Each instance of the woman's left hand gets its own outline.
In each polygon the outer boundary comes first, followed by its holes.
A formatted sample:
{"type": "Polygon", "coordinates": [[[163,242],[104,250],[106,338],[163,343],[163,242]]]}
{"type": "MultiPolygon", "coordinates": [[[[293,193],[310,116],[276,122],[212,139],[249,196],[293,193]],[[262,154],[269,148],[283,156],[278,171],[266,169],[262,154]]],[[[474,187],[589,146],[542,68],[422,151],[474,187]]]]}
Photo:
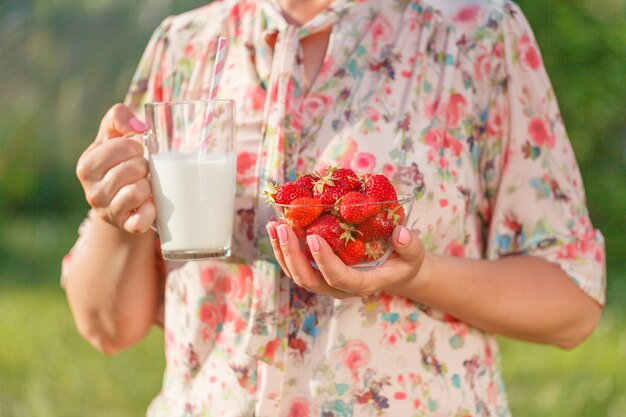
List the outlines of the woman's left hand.
{"type": "Polygon", "coordinates": [[[404,293],[403,289],[421,280],[425,254],[423,245],[417,233],[409,231],[405,226],[396,226],[390,239],[394,252],[385,263],[378,267],[368,270],[357,270],[345,265],[341,259],[335,255],[326,241],[318,235],[307,235],[308,244],[319,270],[314,269],[305,255],[293,230],[287,225],[272,221],[267,226],[275,256],[285,273],[298,285],[312,292],[327,294],[339,299],[350,297],[365,297],[380,292],[386,292],[397,295],[404,293]]]}

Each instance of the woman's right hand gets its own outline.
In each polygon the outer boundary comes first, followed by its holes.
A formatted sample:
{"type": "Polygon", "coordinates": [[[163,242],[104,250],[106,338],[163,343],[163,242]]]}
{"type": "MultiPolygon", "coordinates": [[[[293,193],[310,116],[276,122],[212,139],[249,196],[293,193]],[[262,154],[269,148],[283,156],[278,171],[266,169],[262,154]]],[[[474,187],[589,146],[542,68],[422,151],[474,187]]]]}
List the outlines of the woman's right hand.
{"type": "Polygon", "coordinates": [[[156,210],[151,197],[151,187],[148,177],[149,169],[148,162],[144,155],[141,135],[146,128],[143,122],[136,118],[130,108],[122,104],[117,104],[110,108],[102,120],[97,137],[81,156],[77,162],[76,174],[84,190],[87,201],[99,218],[130,233],[142,233],[148,231],[155,220],[156,210]]]}

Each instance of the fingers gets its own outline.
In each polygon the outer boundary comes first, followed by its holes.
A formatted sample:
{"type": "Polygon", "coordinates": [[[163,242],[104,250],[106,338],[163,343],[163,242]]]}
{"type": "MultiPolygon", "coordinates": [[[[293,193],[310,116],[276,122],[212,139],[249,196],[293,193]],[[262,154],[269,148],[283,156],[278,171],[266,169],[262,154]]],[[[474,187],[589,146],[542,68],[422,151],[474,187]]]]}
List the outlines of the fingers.
{"type": "Polygon", "coordinates": [[[405,260],[419,265],[421,262],[425,254],[424,248],[419,236],[418,232],[410,230],[403,226],[397,226],[394,230],[390,239],[391,245],[399,256],[400,257],[405,260]]]}
{"type": "Polygon", "coordinates": [[[278,239],[276,228],[279,224],[277,221],[272,221],[267,224],[266,228],[270,237],[271,244],[276,258],[279,264],[287,276],[291,278],[291,274],[288,269],[285,263],[281,248],[278,239]]]}
{"type": "Polygon", "coordinates": [[[140,133],[146,130],[145,125],[135,117],[131,109],[123,104],[117,104],[110,108],[102,120],[97,138],[80,157],[76,169],[76,174],[85,192],[86,200],[99,216],[105,221],[133,233],[147,231],[155,217],[155,208],[150,196],[151,190],[148,178],[149,169],[148,162],[144,157],[144,148],[140,140],[140,133]]]}
{"type": "Polygon", "coordinates": [[[362,271],[356,270],[346,265],[339,257],[335,255],[326,241],[318,235],[308,235],[307,239],[312,254],[320,271],[328,285],[333,288],[352,295],[360,297],[368,296],[375,292],[375,288],[371,285],[372,281],[368,279],[362,271]]]}
{"type": "Polygon", "coordinates": [[[402,226],[396,227],[391,238],[391,244],[396,251],[384,264],[370,270],[359,270],[346,266],[340,258],[334,254],[327,242],[318,235],[307,235],[307,242],[319,270],[312,269],[306,256],[302,250],[295,234],[291,228],[286,225],[271,221],[268,225],[268,231],[274,252],[279,263],[285,272],[300,286],[317,293],[328,294],[336,298],[342,299],[351,296],[365,297],[381,291],[392,291],[403,285],[408,281],[414,280],[421,267],[425,254],[423,246],[417,232],[413,232],[402,226]]]}
{"type": "Polygon", "coordinates": [[[300,248],[299,242],[292,229],[288,226],[284,224],[279,224],[276,228],[280,249],[287,270],[287,274],[299,285],[305,288],[311,288],[314,284],[315,279],[314,275],[315,273],[308,260],[300,248]]]}
{"type": "Polygon", "coordinates": [[[300,244],[295,234],[291,228],[283,223],[276,226],[276,232],[278,243],[278,247],[274,249],[277,254],[277,259],[282,257],[281,265],[285,271],[294,281],[298,285],[313,292],[330,295],[336,298],[341,299],[348,297],[349,295],[338,289],[331,287],[326,281],[320,272],[314,269],[304,253],[300,248],[300,244]]]}
{"type": "Polygon", "coordinates": [[[123,228],[130,233],[137,234],[147,232],[153,224],[156,217],[156,208],[151,198],[149,198],[140,205],[135,211],[131,213],[123,224],[123,228]]]}
{"type": "Polygon", "coordinates": [[[141,156],[125,160],[114,166],[106,172],[102,182],[107,184],[109,188],[104,191],[110,196],[115,195],[122,186],[126,184],[135,182],[148,176],[149,172],[149,164],[147,159],[141,156]]]}
{"type": "Polygon", "coordinates": [[[94,182],[101,180],[109,170],[123,162],[135,158],[143,157],[144,151],[143,145],[137,140],[129,137],[125,137],[103,143],[98,146],[88,148],[79,159],[76,170],[76,175],[81,182],[85,187],[85,183],[94,182]]]}
{"type": "Polygon", "coordinates": [[[103,134],[105,138],[112,138],[125,135],[131,133],[143,133],[146,129],[145,124],[135,117],[133,111],[126,105],[119,103],[111,107],[107,112],[101,123],[99,136],[103,134]]]}
{"type": "Polygon", "coordinates": [[[111,223],[124,229],[124,225],[131,215],[149,199],[151,194],[151,188],[147,177],[130,184],[124,185],[115,196],[106,210],[109,219],[111,223]]]}
{"type": "Polygon", "coordinates": [[[403,293],[402,289],[416,280],[421,269],[425,258],[425,249],[419,236],[419,232],[410,230],[403,226],[397,226],[394,230],[390,239],[390,244],[394,249],[394,251],[388,260],[382,265],[370,271],[365,271],[364,277],[371,283],[375,283],[379,291],[383,291],[393,294],[403,293]]]}
{"type": "Polygon", "coordinates": [[[146,179],[148,175],[149,169],[147,160],[143,157],[139,157],[122,162],[110,169],[100,181],[95,181],[91,187],[91,191],[88,196],[88,202],[94,207],[104,207],[108,206],[123,187],[127,185],[132,184],[142,179],[146,179]]]}
{"type": "MultiPolygon", "coordinates": [[[[375,268],[367,270],[356,270],[345,265],[338,257],[333,254],[329,245],[322,238],[315,236],[319,242],[319,251],[312,250],[313,255],[320,270],[330,286],[359,297],[365,297],[380,292],[393,292],[415,279],[421,267],[425,254],[425,250],[417,232],[413,232],[402,226],[397,226],[394,231],[390,240],[392,246],[396,252],[383,264],[375,268]]],[[[313,244],[308,245],[313,248],[313,244]]]]}
{"type": "Polygon", "coordinates": [[[147,230],[155,219],[153,202],[145,202],[150,198],[151,190],[148,178],[149,169],[148,162],[143,155],[143,146],[136,140],[129,138],[118,138],[103,143],[85,152],[81,157],[77,166],[76,173],[83,187],[87,201],[103,220],[111,224],[122,228],[132,233],[136,233],[147,230]]]}

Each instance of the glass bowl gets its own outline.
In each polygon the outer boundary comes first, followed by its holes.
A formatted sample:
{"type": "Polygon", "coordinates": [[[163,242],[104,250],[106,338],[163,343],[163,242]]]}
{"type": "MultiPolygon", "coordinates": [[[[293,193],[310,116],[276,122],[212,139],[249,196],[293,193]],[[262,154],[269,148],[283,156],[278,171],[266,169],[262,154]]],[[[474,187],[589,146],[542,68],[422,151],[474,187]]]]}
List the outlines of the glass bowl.
{"type": "Polygon", "coordinates": [[[356,204],[346,203],[340,199],[334,205],[314,204],[284,204],[270,203],[274,210],[278,221],[290,226],[298,238],[301,247],[314,268],[319,269],[310,251],[306,238],[308,234],[315,234],[324,238],[334,252],[347,265],[353,268],[362,270],[374,268],[384,263],[391,254],[393,250],[389,242],[393,229],[399,225],[404,225],[411,212],[414,197],[404,196],[392,201],[360,203],[356,204]]]}

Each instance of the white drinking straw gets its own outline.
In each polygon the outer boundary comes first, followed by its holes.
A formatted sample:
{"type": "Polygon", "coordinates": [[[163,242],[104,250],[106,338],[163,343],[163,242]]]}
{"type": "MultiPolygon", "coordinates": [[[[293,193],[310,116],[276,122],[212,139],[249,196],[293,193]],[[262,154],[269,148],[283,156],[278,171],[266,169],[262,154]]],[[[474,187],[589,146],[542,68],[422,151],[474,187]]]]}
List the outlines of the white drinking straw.
{"type": "MultiPolygon", "coordinates": [[[[209,96],[209,100],[212,102],[216,98],[218,91],[222,72],[224,65],[224,59],[227,48],[227,37],[220,36],[218,39],[216,55],[215,57],[213,73],[210,85],[209,96]]],[[[214,116],[214,109],[212,103],[209,104],[204,122],[203,133],[202,135],[203,139],[203,145],[205,145],[208,139],[209,128],[214,116]]]]}

